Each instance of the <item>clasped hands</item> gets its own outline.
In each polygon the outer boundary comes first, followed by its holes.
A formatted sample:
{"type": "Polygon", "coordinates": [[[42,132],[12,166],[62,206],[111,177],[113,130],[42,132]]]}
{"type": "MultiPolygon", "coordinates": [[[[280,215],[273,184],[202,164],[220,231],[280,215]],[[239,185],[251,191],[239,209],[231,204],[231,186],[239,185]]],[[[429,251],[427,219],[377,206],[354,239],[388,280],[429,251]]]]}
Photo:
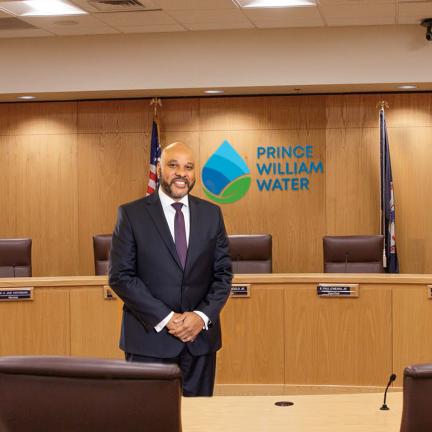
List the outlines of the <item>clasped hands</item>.
{"type": "Polygon", "coordinates": [[[185,312],[181,314],[175,312],[171,319],[166,326],[170,334],[178,338],[183,342],[193,342],[204,326],[204,322],[202,318],[197,314],[193,312],[185,312]]]}

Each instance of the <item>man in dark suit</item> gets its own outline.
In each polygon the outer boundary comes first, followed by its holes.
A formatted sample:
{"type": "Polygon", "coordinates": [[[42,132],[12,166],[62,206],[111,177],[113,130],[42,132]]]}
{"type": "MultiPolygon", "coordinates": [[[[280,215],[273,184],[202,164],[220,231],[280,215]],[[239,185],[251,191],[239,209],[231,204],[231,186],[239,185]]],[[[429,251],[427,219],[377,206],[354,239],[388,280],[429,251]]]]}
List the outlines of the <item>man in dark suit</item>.
{"type": "Polygon", "coordinates": [[[183,377],[183,395],[188,396],[211,396],[213,392],[216,356],[216,351],[221,348],[221,333],[219,315],[229,295],[232,277],[232,271],[227,238],[222,215],[218,206],[188,194],[195,184],[195,162],[192,150],[183,143],[175,142],[164,149],[157,170],[160,187],[154,194],[119,207],[117,224],[113,233],[109,272],[109,284],[124,302],[120,346],[129,361],[150,362],[174,362],[179,364],[183,377]]]}

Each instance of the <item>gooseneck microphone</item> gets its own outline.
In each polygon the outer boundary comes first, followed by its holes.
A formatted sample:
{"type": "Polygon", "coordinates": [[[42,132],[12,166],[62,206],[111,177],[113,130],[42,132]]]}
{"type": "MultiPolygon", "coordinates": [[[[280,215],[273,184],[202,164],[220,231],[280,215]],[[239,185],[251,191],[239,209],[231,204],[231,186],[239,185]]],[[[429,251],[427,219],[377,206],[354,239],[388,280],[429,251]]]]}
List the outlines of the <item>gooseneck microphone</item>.
{"type": "Polygon", "coordinates": [[[381,410],[389,410],[389,408],[386,403],[387,392],[389,387],[394,380],[395,382],[396,377],[397,377],[395,373],[391,374],[386,388],[384,393],[384,397],[383,404],[380,409],[381,410]]]}

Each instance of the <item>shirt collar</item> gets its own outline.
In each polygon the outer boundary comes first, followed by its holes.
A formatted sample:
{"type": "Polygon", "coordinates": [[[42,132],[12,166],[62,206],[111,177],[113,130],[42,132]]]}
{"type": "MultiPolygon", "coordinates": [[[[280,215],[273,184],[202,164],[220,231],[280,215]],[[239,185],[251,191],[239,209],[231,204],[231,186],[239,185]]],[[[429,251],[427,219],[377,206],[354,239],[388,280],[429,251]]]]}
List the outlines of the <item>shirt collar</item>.
{"type": "Polygon", "coordinates": [[[158,190],[159,197],[163,208],[171,208],[172,210],[171,204],[178,202],[182,203],[185,207],[189,207],[188,195],[185,195],[181,200],[177,201],[170,197],[163,191],[161,187],[159,187],[158,190]]]}

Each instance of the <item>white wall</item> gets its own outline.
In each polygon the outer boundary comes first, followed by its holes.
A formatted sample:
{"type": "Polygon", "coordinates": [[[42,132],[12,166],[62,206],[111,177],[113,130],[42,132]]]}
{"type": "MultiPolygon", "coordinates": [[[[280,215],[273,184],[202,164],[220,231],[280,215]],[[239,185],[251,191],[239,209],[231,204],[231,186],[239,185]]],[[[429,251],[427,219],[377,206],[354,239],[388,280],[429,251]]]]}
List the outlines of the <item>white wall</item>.
{"type": "Polygon", "coordinates": [[[419,82],[432,83],[432,43],[425,41],[423,27],[407,25],[398,26],[346,27],[193,32],[75,37],[56,37],[0,40],[0,94],[58,92],[98,91],[148,89],[166,90],[184,88],[284,86],[419,82]]]}

